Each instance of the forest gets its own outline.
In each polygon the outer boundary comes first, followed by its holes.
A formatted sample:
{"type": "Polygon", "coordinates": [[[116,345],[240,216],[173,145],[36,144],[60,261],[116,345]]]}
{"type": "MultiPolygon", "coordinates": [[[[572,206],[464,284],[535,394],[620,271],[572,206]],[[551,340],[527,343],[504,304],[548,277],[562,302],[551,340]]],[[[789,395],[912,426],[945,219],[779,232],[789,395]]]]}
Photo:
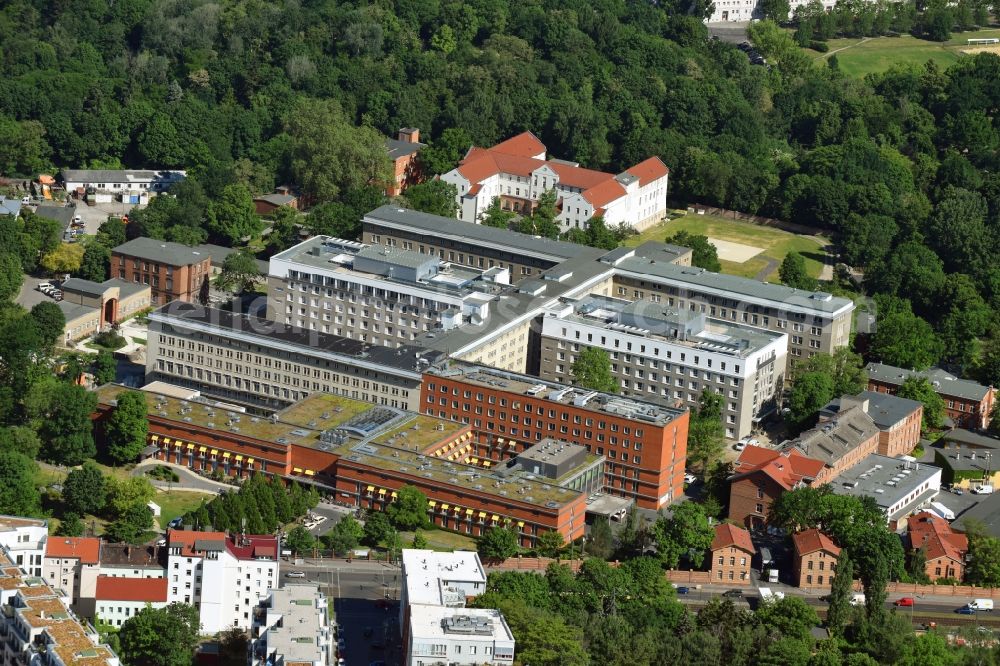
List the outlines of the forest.
{"type": "Polygon", "coordinates": [[[409,0],[339,3],[323,0],[122,0],[118,2],[14,0],[0,11],[0,173],[21,177],[60,167],[184,167],[192,174],[190,204],[171,212],[186,224],[233,236],[249,195],[289,182],[324,209],[334,229],[380,198],[367,184],[386,171],[380,141],[403,126],[419,127],[429,147],[422,153],[426,176],[450,169],[471,144],[489,145],[523,130],[534,131],[554,155],[613,172],[657,154],[672,168],[671,199],[678,204],[696,202],[793,221],[833,236],[842,262],[861,270],[886,330],[904,337],[872,340],[872,357],[913,368],[939,363],[993,383],[1000,382],[1000,342],[990,338],[1000,304],[1000,85],[1000,56],[969,55],[944,72],[934,65],[900,66],[858,81],[807,59],[790,32],[764,20],[751,36],[771,65],[754,66],[738,48],[707,37],[703,4],[601,0],[409,0]]]}

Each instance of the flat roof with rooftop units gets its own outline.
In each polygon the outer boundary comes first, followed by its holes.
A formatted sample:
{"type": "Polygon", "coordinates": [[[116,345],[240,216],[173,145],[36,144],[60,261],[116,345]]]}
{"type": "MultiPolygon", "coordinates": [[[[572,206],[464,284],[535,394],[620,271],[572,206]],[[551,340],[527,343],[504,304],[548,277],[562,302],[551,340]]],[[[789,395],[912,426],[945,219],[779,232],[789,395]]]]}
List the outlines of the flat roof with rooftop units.
{"type": "Polygon", "coordinates": [[[877,454],[872,454],[861,460],[858,464],[843,472],[831,483],[834,494],[873,497],[880,508],[885,512],[890,525],[921,507],[937,495],[940,489],[941,468],[925,464],[906,461],[877,454]]]}

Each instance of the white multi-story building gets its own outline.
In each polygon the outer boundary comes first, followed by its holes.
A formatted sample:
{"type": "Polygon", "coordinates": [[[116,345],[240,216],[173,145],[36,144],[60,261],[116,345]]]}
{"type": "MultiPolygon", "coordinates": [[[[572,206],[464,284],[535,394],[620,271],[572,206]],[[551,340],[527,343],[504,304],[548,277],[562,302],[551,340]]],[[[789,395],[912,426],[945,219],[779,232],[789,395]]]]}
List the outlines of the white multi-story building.
{"type": "Polygon", "coordinates": [[[400,624],[405,652],[403,662],[408,666],[428,666],[439,663],[460,664],[512,664],[515,642],[508,625],[499,611],[487,609],[465,609],[467,600],[485,593],[487,575],[477,552],[468,551],[440,552],[405,548],[402,552],[402,574],[400,624]]]}
{"type": "Polygon", "coordinates": [[[252,648],[250,666],[327,666],[333,663],[333,652],[334,638],[328,615],[328,604],[318,585],[302,583],[289,585],[272,591],[268,597],[254,612],[251,640],[252,648]]]}
{"type": "Polygon", "coordinates": [[[541,328],[541,359],[539,376],[556,382],[571,383],[573,365],[579,353],[587,347],[603,348],[610,357],[612,373],[620,385],[621,393],[672,404],[679,402],[695,408],[704,389],[723,395],[723,418],[727,438],[738,438],[750,433],[755,419],[773,408],[785,371],[787,335],[709,318],[704,313],[685,309],[681,310],[647,300],[629,301],[602,296],[592,295],[578,300],[569,300],[545,311],[541,328]]]}
{"type": "Polygon", "coordinates": [[[8,554],[12,563],[21,568],[30,576],[41,577],[46,546],[48,538],[48,524],[46,520],[24,518],[13,516],[0,516],[0,545],[8,554]]]}
{"type": "Polygon", "coordinates": [[[274,536],[228,536],[224,533],[170,530],[168,534],[168,557],[167,561],[168,603],[181,602],[195,605],[199,609],[202,633],[214,633],[235,626],[247,629],[251,626],[251,612],[279,583],[278,541],[274,536]]]}
{"type": "Polygon", "coordinates": [[[531,132],[525,132],[487,149],[472,147],[457,168],[441,176],[442,180],[456,186],[457,192],[458,218],[471,222],[478,222],[493,200],[499,198],[502,207],[519,213],[531,213],[544,192],[555,189],[560,203],[560,211],[557,218],[563,231],[573,228],[585,228],[589,218],[600,215],[609,226],[623,223],[637,230],[642,230],[662,220],[667,210],[666,204],[669,170],[658,157],[652,157],[617,175],[583,168],[576,163],[555,159],[546,159],[546,147],[531,132]]]}
{"type": "MultiPolygon", "coordinates": [[[[732,22],[746,22],[765,18],[760,6],[760,0],[715,0],[713,14],[705,21],[709,23],[732,22]]],[[[790,0],[789,19],[793,16],[796,9],[809,4],[809,0],[790,0]]],[[[836,6],[836,0],[820,0],[824,11],[829,12],[836,6]]]]}
{"type": "Polygon", "coordinates": [[[510,282],[509,269],[500,267],[479,269],[448,262],[435,256],[397,247],[374,246],[352,241],[319,236],[307,240],[271,258],[268,281],[268,319],[302,328],[391,347],[404,345],[420,334],[435,329],[449,330],[467,322],[478,322],[488,318],[491,305],[510,282]]]}
{"type": "Polygon", "coordinates": [[[133,617],[146,607],[161,608],[167,605],[167,593],[168,581],[164,578],[132,578],[99,576],[96,582],[95,619],[113,627],[121,627],[124,622],[133,617]]]}
{"type": "Polygon", "coordinates": [[[457,666],[508,665],[514,663],[515,639],[501,612],[494,609],[460,609],[438,606],[421,608],[419,613],[412,614],[409,621],[406,666],[428,666],[432,664],[443,663],[457,666]]]}
{"type": "Polygon", "coordinates": [[[99,573],[101,540],[95,537],[65,537],[53,536],[48,539],[46,546],[42,572],[43,577],[50,586],[64,591],[72,600],[74,610],[86,616],[91,615],[92,609],[80,605],[82,600],[94,598],[99,573]]]}

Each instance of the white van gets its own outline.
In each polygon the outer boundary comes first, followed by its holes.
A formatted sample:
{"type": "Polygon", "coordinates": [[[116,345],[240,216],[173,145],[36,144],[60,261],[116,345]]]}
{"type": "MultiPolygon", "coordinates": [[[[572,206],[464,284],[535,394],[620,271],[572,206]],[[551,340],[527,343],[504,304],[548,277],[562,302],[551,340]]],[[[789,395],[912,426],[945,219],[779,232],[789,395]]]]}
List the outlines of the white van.
{"type": "Polygon", "coordinates": [[[852,597],[850,602],[852,606],[860,606],[865,604],[866,599],[864,593],[855,593],[852,597]]]}
{"type": "Polygon", "coordinates": [[[973,494],[992,494],[994,489],[992,485],[982,485],[972,490],[973,494]]]}
{"type": "Polygon", "coordinates": [[[976,611],[992,611],[994,608],[994,603],[993,599],[976,599],[968,604],[969,608],[976,611]]]}
{"type": "Polygon", "coordinates": [[[775,601],[781,600],[785,597],[784,593],[780,591],[774,591],[767,587],[762,587],[758,589],[759,596],[762,602],[775,601]]]}

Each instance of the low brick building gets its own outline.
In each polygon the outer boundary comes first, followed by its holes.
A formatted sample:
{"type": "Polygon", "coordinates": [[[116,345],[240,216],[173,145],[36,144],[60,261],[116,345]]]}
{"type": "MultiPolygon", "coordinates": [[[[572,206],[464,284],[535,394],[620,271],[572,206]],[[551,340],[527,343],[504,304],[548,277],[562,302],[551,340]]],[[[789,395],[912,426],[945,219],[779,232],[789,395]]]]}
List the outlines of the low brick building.
{"type": "Polygon", "coordinates": [[[793,579],[800,588],[829,588],[836,569],[836,565],[841,549],[826,534],[814,528],[793,534],[792,538],[794,550],[793,555],[793,579]]]}
{"type": "Polygon", "coordinates": [[[203,280],[211,276],[211,256],[187,245],[142,237],[138,237],[112,249],[111,266],[111,276],[131,283],[150,285],[152,305],[161,305],[175,300],[190,301],[196,300],[203,280]]]}
{"type": "Polygon", "coordinates": [[[63,344],[68,345],[74,341],[106,330],[145,309],[150,307],[151,292],[149,286],[128,282],[115,278],[98,283],[80,278],[71,278],[63,283],[61,287],[65,298],[57,303],[64,316],[65,322],[62,338],[63,344]]]}
{"type": "Polygon", "coordinates": [[[409,186],[419,181],[419,172],[417,158],[418,153],[426,145],[419,142],[420,133],[418,128],[401,128],[396,139],[386,138],[386,148],[394,166],[394,180],[386,189],[386,195],[391,196],[398,196],[409,186]]]}
{"type": "Polygon", "coordinates": [[[926,378],[934,388],[935,392],[944,400],[946,416],[954,426],[976,429],[987,429],[996,398],[996,390],[991,386],[984,386],[974,381],[958,378],[939,368],[934,368],[919,372],[873,362],[867,368],[869,379],[869,390],[884,393],[894,394],[906,379],[912,375],[926,378]]]}
{"type": "Polygon", "coordinates": [[[781,451],[754,446],[748,446],[736,461],[733,474],[730,478],[729,518],[752,529],[763,525],[767,518],[770,506],[781,494],[798,486],[809,486],[816,482],[824,470],[824,461],[808,457],[794,447],[781,451]]]}
{"type": "Polygon", "coordinates": [[[885,393],[870,391],[864,391],[854,396],[846,396],[832,401],[820,411],[820,422],[827,422],[835,418],[838,414],[856,406],[861,408],[872,420],[879,430],[877,450],[878,454],[893,457],[907,454],[919,444],[921,431],[923,406],[920,402],[885,393]]]}
{"type": "Polygon", "coordinates": [[[752,557],[756,551],[748,531],[740,527],[727,523],[715,525],[715,534],[711,547],[711,581],[718,583],[744,583],[749,584],[752,557]]]}
{"type": "Polygon", "coordinates": [[[964,578],[968,548],[968,539],[966,535],[954,532],[946,520],[929,512],[924,511],[910,516],[908,523],[908,537],[910,549],[925,548],[926,558],[925,572],[932,581],[944,578],[960,581],[964,578]]]}

